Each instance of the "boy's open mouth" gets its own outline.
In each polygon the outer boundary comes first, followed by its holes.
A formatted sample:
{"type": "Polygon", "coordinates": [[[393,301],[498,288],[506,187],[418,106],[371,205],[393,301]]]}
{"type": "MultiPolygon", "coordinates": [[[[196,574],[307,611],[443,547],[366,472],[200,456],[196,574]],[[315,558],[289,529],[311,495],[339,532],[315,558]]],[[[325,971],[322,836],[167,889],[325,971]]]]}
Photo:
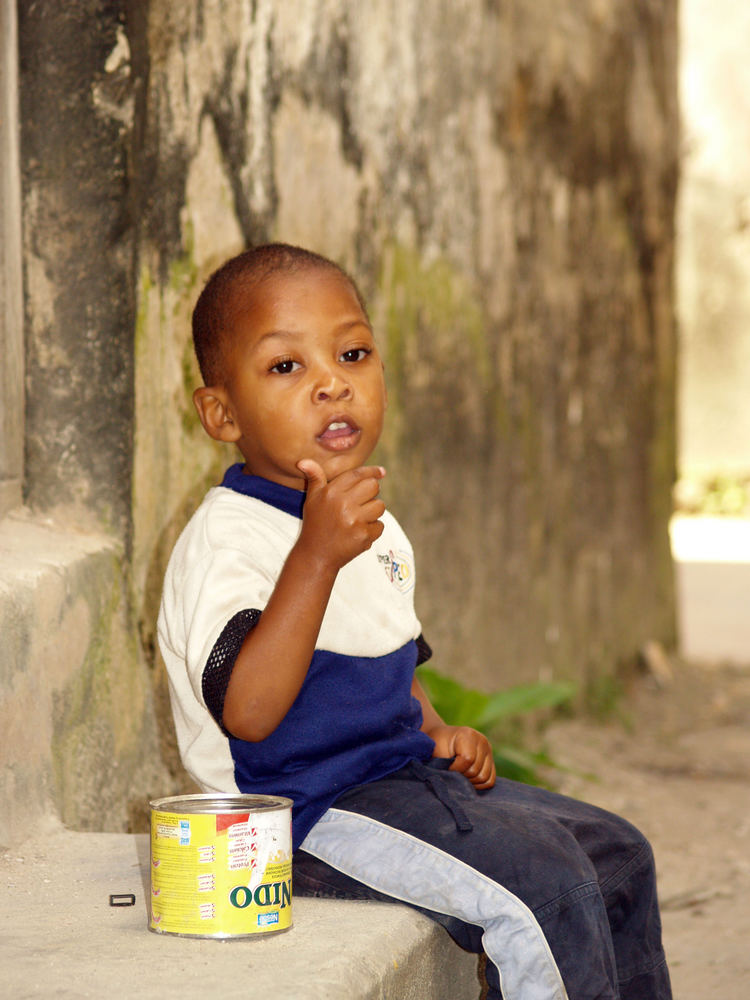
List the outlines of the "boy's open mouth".
{"type": "Polygon", "coordinates": [[[360,436],[360,429],[349,418],[341,417],[329,421],[317,438],[322,445],[330,450],[345,450],[354,445],[360,436]]]}

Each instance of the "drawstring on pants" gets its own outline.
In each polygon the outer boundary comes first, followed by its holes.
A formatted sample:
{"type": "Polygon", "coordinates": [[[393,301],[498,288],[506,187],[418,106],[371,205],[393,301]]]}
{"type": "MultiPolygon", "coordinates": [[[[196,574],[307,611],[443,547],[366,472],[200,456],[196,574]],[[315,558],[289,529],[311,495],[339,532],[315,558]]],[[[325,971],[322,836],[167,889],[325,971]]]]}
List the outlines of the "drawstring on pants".
{"type": "MultiPolygon", "coordinates": [[[[437,799],[443,804],[453,817],[458,832],[469,832],[473,830],[473,826],[449,782],[445,780],[439,770],[429,767],[417,760],[410,762],[410,768],[417,777],[424,782],[437,799]]],[[[451,762],[445,762],[447,766],[451,762]]]]}

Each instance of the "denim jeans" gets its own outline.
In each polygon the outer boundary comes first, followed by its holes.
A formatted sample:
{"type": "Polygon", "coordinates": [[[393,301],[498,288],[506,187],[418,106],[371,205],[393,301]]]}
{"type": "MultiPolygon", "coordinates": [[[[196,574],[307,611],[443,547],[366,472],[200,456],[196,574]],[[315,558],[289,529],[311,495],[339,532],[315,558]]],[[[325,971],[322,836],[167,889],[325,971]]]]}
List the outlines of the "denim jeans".
{"type": "Polygon", "coordinates": [[[539,788],[501,779],[489,790],[478,793],[464,776],[448,770],[451,761],[434,759],[427,764],[414,761],[392,775],[344,793],[315,826],[294,856],[294,886],[298,894],[360,899],[401,900],[440,922],[460,945],[472,952],[487,952],[488,1000],[668,1000],[671,992],[663,950],[652,851],[644,836],[624,819],[592,806],[539,788]]]}

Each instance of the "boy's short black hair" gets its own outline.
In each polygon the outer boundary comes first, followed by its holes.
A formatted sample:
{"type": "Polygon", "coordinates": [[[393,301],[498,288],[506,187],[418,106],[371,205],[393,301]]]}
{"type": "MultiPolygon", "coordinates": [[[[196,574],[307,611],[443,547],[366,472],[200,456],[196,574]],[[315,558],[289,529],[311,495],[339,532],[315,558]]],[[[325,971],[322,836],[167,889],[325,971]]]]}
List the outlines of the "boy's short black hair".
{"type": "Polygon", "coordinates": [[[253,247],[228,260],[211,275],[197,301],[192,316],[192,329],[194,349],[205,386],[222,384],[224,377],[224,348],[239,317],[249,307],[249,297],[255,287],[268,277],[279,272],[292,273],[318,268],[335,270],[349,282],[366,317],[366,306],[355,282],[345,270],[329,258],[297,246],[281,243],[270,243],[253,247]]]}

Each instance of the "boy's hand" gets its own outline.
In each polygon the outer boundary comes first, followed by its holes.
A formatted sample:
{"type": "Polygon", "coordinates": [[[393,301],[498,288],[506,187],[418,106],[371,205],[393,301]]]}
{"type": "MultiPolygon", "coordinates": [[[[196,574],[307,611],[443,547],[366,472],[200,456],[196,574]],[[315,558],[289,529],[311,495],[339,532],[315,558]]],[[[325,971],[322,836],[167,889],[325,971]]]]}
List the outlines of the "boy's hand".
{"type": "Polygon", "coordinates": [[[311,554],[332,564],[337,570],[370,547],[381,534],[384,527],[379,519],[385,511],[385,505],[379,496],[379,482],[386,473],[381,466],[361,467],[341,473],[329,482],[322,467],[312,459],[299,461],[297,467],[307,479],[307,494],[303,511],[303,521],[300,544],[310,547],[311,554]]]}
{"type": "Polygon", "coordinates": [[[428,735],[434,740],[436,745],[434,755],[438,757],[455,758],[449,769],[464,774],[478,790],[490,788],[495,784],[496,772],[491,745],[483,734],[469,727],[442,724],[429,731],[428,735]]]}

